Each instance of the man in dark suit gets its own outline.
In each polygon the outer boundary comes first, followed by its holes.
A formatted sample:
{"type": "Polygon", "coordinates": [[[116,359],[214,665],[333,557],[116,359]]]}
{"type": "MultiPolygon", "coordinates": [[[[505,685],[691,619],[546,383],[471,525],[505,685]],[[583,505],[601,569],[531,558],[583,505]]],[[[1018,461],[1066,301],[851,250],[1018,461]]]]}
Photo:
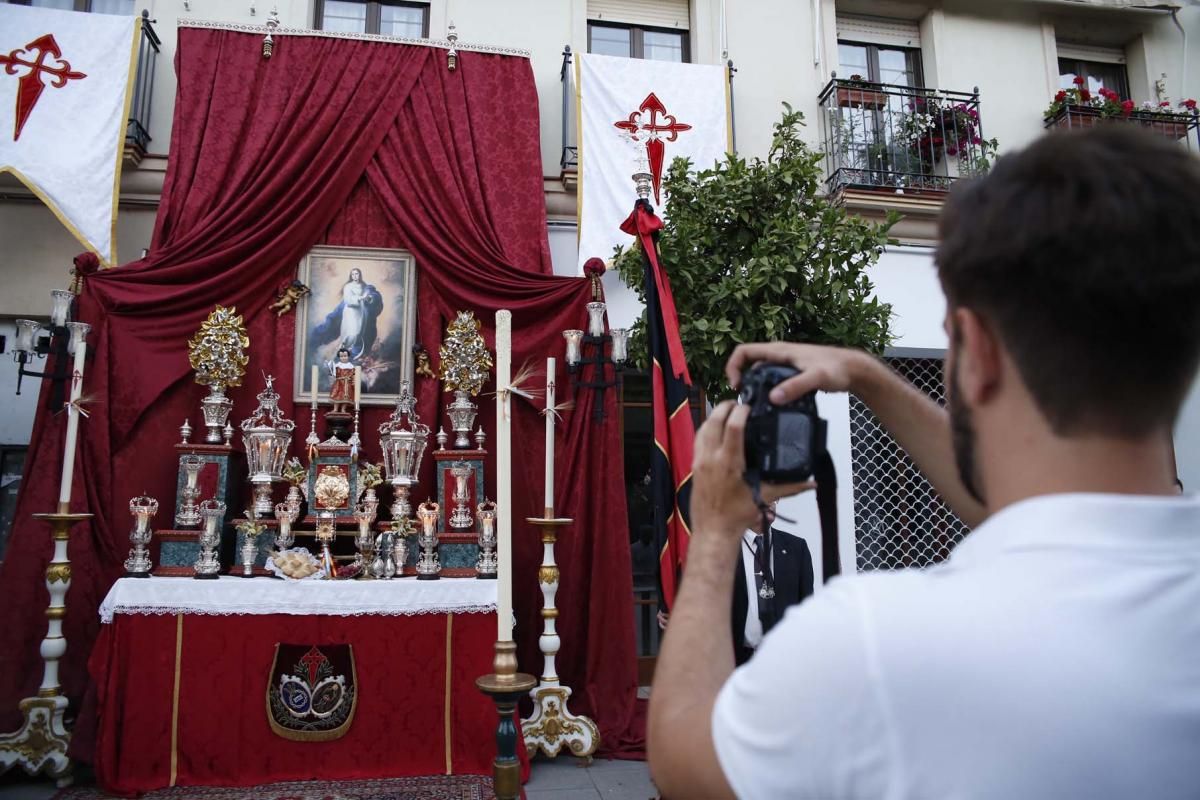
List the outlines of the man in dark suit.
{"type": "Polygon", "coordinates": [[[750,529],[744,532],[739,563],[735,575],[731,620],[736,662],[739,666],[749,660],[767,632],[781,619],[789,606],[797,604],[813,593],[814,571],[810,552],[804,539],[773,527],[766,536],[750,529]]]}
{"type": "MultiPolygon", "coordinates": [[[[782,618],[787,609],[812,595],[814,586],[814,570],[810,551],[804,539],[771,526],[769,535],[763,536],[755,528],[744,532],[740,559],[736,570],[731,615],[735,661],[739,666],[749,660],[767,632],[782,618]],[[769,547],[770,561],[762,562],[769,547]],[[764,584],[771,587],[762,598],[764,584]],[[753,607],[754,615],[747,613],[753,607]]],[[[660,611],[657,616],[660,628],[665,629],[670,618],[666,612],[660,611]]],[[[774,521],[774,504],[772,504],[768,520],[774,521]]]]}

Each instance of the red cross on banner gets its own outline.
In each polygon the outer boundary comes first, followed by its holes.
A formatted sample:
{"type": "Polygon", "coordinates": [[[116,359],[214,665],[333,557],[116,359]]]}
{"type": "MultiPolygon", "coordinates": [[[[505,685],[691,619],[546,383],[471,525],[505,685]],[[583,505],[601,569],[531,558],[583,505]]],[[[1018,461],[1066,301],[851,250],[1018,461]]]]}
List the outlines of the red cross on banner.
{"type": "Polygon", "coordinates": [[[31,41],[22,48],[14,49],[6,55],[0,55],[0,64],[4,65],[4,73],[8,75],[18,75],[19,86],[16,99],[15,121],[13,140],[18,140],[25,124],[47,85],[57,88],[64,88],[69,80],[81,80],[87,77],[84,73],[72,70],[69,61],[61,60],[62,52],[53,34],[47,33],[31,41]],[[49,57],[55,60],[50,64],[45,63],[49,57]],[[37,57],[29,60],[35,52],[37,57]]]}
{"type": "Polygon", "coordinates": [[[627,132],[632,140],[645,139],[645,147],[652,177],[656,205],[661,203],[660,192],[662,169],[665,157],[665,143],[676,141],[680,132],[689,131],[693,127],[689,124],[679,123],[674,115],[668,114],[664,105],[654,92],[650,92],[642,102],[638,109],[630,113],[626,119],[616,122],[614,126],[627,132]]]}

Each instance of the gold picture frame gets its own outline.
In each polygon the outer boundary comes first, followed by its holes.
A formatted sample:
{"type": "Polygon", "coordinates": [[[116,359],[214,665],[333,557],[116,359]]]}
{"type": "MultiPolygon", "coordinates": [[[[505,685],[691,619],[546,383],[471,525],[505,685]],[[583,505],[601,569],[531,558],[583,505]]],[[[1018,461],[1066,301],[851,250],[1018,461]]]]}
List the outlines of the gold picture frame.
{"type": "Polygon", "coordinates": [[[312,292],[297,305],[296,318],[294,401],[307,404],[312,399],[312,366],[318,366],[318,402],[328,402],[333,379],[330,367],[343,347],[351,351],[351,360],[363,369],[362,405],[391,405],[399,393],[401,380],[412,380],[414,363],[412,350],[416,332],[416,264],[411,254],[404,250],[319,246],[308,252],[298,266],[297,277],[312,292]]]}

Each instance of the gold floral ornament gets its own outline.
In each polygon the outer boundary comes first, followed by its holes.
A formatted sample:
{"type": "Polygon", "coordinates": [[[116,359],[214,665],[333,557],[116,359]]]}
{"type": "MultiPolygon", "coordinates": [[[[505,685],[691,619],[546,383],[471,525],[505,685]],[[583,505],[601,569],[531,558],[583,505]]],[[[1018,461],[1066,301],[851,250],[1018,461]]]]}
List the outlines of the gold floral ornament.
{"type": "Polygon", "coordinates": [[[344,507],[348,500],[350,492],[349,481],[345,473],[333,466],[328,466],[323,468],[313,484],[318,507],[329,509],[335,509],[344,507]]]}
{"type": "Polygon", "coordinates": [[[466,392],[472,396],[477,395],[486,381],[493,363],[492,357],[480,332],[481,324],[470,311],[459,311],[454,321],[448,326],[446,338],[440,348],[439,378],[444,382],[446,391],[466,392]]]}
{"type": "Polygon", "coordinates": [[[236,308],[226,308],[218,305],[203,323],[188,344],[190,365],[196,371],[196,383],[222,391],[227,388],[240,386],[249,358],[246,352],[250,342],[243,319],[236,312],[236,308]]]}

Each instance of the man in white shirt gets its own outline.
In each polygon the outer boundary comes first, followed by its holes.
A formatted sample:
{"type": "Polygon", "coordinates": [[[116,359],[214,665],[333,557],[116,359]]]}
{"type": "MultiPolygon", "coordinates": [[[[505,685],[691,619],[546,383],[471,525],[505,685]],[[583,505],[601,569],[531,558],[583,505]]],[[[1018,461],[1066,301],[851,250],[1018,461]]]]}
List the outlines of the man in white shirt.
{"type": "Polygon", "coordinates": [[[791,364],[803,372],[772,392],[772,401],[785,404],[815,389],[852,392],[871,407],[964,521],[977,526],[946,563],[930,569],[843,577],[786,615],[749,663],[735,671],[726,627],[713,623],[728,604],[741,532],[758,512],[742,479],[746,408],[720,404],[696,437],[689,563],[660,655],[650,707],[648,742],[652,774],[667,798],[1165,798],[1200,797],[1200,500],[1176,495],[1169,451],[1173,424],[1200,362],[1200,163],[1183,149],[1124,124],[1045,136],[1021,153],[1003,156],[987,178],[956,187],[944,207],[937,265],[946,300],[948,410],[942,409],[873,358],[854,351],[780,343],[739,347],[728,366],[731,385],[756,360],[791,364]]]}

